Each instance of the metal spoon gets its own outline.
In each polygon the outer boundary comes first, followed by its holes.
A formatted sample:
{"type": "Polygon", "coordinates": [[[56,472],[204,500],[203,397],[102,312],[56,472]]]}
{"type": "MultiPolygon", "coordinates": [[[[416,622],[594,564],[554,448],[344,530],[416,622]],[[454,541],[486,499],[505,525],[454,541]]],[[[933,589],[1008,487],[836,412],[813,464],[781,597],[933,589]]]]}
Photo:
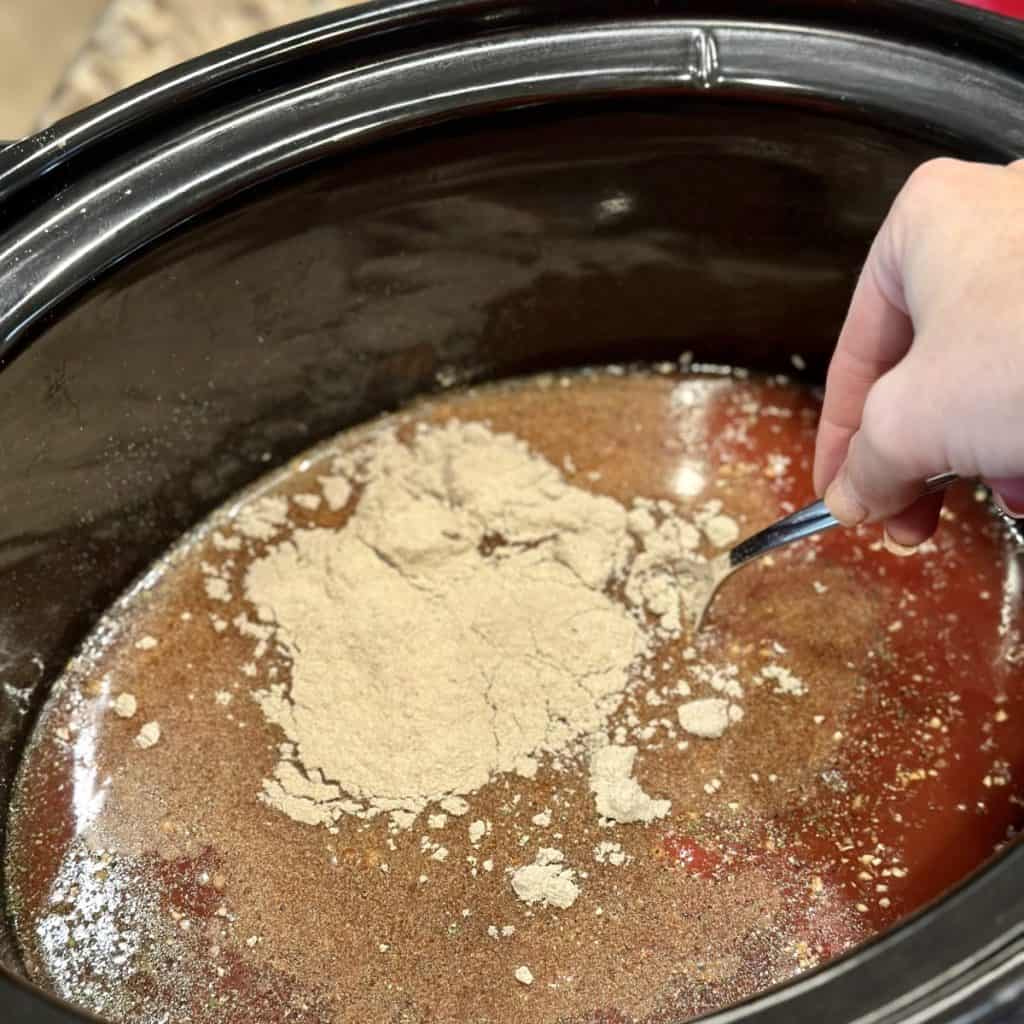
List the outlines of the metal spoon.
{"type": "MultiPolygon", "coordinates": [[[[820,500],[781,519],[713,559],[708,566],[707,590],[696,618],[695,632],[699,631],[714,598],[722,584],[740,568],[775,549],[839,525],[838,521],[829,513],[823,501],[820,500]]],[[[959,478],[955,473],[944,473],[925,480],[922,496],[945,490],[959,478]]]]}

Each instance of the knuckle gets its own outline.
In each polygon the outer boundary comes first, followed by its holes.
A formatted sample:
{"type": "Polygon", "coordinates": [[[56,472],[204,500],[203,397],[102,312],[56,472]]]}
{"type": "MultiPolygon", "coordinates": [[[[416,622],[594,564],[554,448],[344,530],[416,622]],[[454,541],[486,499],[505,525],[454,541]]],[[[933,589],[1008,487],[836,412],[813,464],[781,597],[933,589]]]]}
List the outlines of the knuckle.
{"type": "Polygon", "coordinates": [[[927,161],[921,164],[912,172],[904,186],[903,191],[909,201],[931,203],[944,197],[961,179],[965,166],[962,162],[950,157],[939,157],[927,161]]]}
{"type": "Polygon", "coordinates": [[[940,157],[921,164],[911,173],[893,204],[896,227],[899,234],[906,234],[932,223],[936,210],[946,206],[952,193],[956,190],[963,174],[966,165],[952,158],[940,157]]]}

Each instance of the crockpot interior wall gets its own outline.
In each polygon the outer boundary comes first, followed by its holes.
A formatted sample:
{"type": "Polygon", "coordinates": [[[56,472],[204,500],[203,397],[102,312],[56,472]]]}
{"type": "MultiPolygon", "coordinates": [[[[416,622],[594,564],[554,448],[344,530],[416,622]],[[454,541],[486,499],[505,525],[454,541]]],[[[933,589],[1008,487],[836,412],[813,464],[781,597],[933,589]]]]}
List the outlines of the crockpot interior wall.
{"type": "MultiPolygon", "coordinates": [[[[426,131],[285,180],[179,232],[106,276],[36,339],[0,376],[0,583],[5,603],[0,649],[0,823],[33,710],[95,617],[171,540],[241,485],[323,436],[450,379],[467,380],[605,359],[673,358],[690,348],[698,359],[782,369],[795,351],[820,375],[869,239],[908,171],[935,152],[930,144],[829,113],[753,107],[652,102],[630,107],[511,113],[487,121],[426,131]]],[[[10,934],[0,938],[2,962],[15,966],[10,934]]]]}

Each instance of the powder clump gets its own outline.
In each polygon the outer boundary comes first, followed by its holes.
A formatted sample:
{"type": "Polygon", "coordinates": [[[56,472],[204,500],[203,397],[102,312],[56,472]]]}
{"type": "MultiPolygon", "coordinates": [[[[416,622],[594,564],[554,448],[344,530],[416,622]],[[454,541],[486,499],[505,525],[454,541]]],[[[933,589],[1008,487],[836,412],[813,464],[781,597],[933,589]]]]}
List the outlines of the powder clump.
{"type": "Polygon", "coordinates": [[[623,866],[629,859],[619,843],[608,841],[601,841],[594,849],[594,856],[596,861],[601,864],[610,864],[614,866],[623,866]]]}
{"type": "Polygon", "coordinates": [[[560,851],[543,847],[538,853],[534,863],[520,867],[512,874],[512,887],[518,898],[529,904],[539,903],[563,909],[571,907],[579,896],[579,888],[575,881],[575,871],[564,864],[564,856],[560,851]]]}
{"type": "Polygon", "coordinates": [[[599,748],[590,756],[590,787],[594,795],[597,812],[602,818],[622,823],[647,822],[666,817],[672,807],[669,800],[654,799],[644,792],[639,783],[632,775],[633,766],[637,752],[637,747],[609,745],[599,748]]]}
{"type": "Polygon", "coordinates": [[[125,692],[118,695],[112,705],[114,713],[119,717],[125,719],[130,719],[134,717],[137,711],[138,706],[136,697],[131,693],[125,692]]]}
{"type": "Polygon", "coordinates": [[[804,682],[789,670],[783,666],[774,663],[763,667],[760,673],[761,678],[775,683],[773,693],[795,696],[802,696],[806,691],[806,686],[804,682]]]}
{"type": "Polygon", "coordinates": [[[155,721],[151,721],[144,724],[135,738],[134,743],[140,749],[145,750],[154,747],[160,740],[162,732],[160,724],[155,721]]]}
{"type": "Polygon", "coordinates": [[[735,520],[728,516],[719,514],[712,517],[705,522],[703,526],[704,533],[716,547],[723,548],[730,546],[738,541],[740,534],[739,526],[735,520]]]}
{"type": "MultiPolygon", "coordinates": [[[[262,710],[295,747],[265,784],[264,800],[298,820],[326,822],[344,813],[420,811],[430,802],[462,797],[479,789],[496,774],[517,771],[537,752],[562,753],[582,736],[599,731],[619,704],[633,664],[646,650],[647,638],[639,623],[605,591],[623,569],[631,548],[622,505],[567,484],[557,469],[511,435],[494,433],[483,425],[452,422],[442,427],[420,427],[408,444],[383,431],[375,437],[363,474],[366,481],[354,511],[341,529],[297,529],[249,566],[244,582],[245,597],[274,628],[276,643],[291,661],[291,681],[256,694],[262,710]]],[[[276,520],[261,499],[259,516],[245,518],[250,533],[254,521],[276,520]]]]}
{"type": "Polygon", "coordinates": [[[742,717],[742,709],[737,705],[730,705],[729,701],[721,698],[704,698],[690,701],[679,706],[677,713],[680,725],[687,732],[700,738],[719,739],[730,725],[742,717]]]}

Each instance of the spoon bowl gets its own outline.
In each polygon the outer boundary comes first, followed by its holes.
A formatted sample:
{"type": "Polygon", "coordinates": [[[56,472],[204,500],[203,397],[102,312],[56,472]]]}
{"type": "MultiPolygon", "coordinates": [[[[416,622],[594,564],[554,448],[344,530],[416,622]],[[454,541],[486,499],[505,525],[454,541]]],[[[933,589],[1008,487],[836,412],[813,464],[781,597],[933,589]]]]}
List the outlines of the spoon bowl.
{"type": "MultiPolygon", "coordinates": [[[[699,632],[716,595],[724,582],[739,569],[773,550],[840,525],[838,520],[829,512],[823,500],[819,500],[777,521],[742,541],[731,549],[719,555],[708,563],[704,587],[695,622],[695,633],[699,632]]],[[[959,478],[955,473],[943,473],[927,479],[922,487],[922,496],[945,490],[959,478]]]]}

